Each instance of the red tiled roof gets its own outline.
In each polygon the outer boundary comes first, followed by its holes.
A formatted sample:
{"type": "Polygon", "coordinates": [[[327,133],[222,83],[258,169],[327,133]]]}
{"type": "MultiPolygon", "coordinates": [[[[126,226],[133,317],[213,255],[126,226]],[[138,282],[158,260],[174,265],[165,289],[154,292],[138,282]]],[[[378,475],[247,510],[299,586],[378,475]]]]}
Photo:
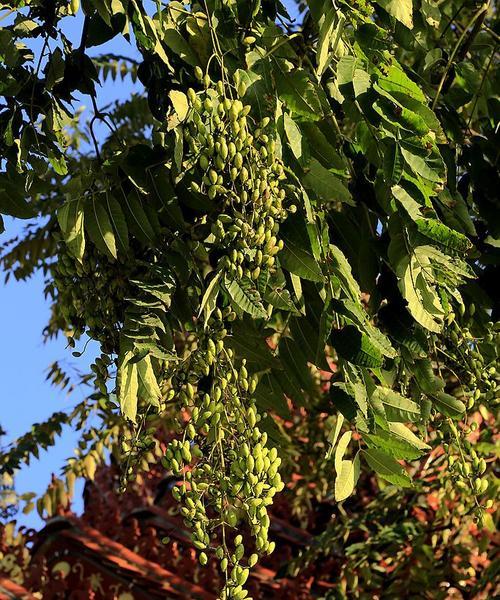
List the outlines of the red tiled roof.
{"type": "Polygon", "coordinates": [[[0,600],[36,600],[35,596],[34,596],[27,590],[23,587],[16,583],[6,578],[0,577],[0,600]]]}
{"type": "Polygon", "coordinates": [[[96,559],[103,569],[112,569],[113,573],[121,572],[124,578],[135,581],[140,588],[151,589],[167,598],[189,598],[193,600],[215,600],[215,596],[198,585],[187,580],[178,574],[170,571],[153,562],[146,559],[119,543],[112,540],[93,528],[72,517],[54,519],[37,535],[38,539],[33,549],[34,558],[39,553],[46,555],[50,554],[52,545],[62,546],[71,549],[71,554],[78,551],[83,556],[90,557],[94,563],[96,559]]]}

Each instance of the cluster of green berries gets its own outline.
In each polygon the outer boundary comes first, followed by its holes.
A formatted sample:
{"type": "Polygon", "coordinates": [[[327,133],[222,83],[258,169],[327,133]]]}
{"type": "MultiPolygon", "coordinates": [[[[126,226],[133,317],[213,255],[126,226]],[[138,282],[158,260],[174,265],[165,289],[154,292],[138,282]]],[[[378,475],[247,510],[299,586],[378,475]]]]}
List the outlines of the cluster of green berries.
{"type": "Polygon", "coordinates": [[[244,105],[242,99],[247,91],[237,72],[232,85],[224,85],[220,80],[215,86],[199,71],[198,75],[205,84],[205,88],[200,94],[189,88],[188,95],[191,111],[184,128],[184,137],[196,166],[195,179],[190,183],[193,191],[205,194],[217,203],[216,217],[211,221],[211,235],[207,241],[216,250],[223,251],[219,266],[224,267],[233,277],[248,277],[256,280],[263,268],[272,268],[275,262],[275,256],[283,247],[283,242],[277,239],[280,224],[286,217],[288,212],[285,206],[285,191],[281,184],[285,177],[284,167],[276,152],[276,128],[268,116],[257,123],[250,116],[250,105],[244,105]]]}
{"type": "Polygon", "coordinates": [[[455,455],[450,455],[448,459],[449,469],[454,473],[456,487],[461,490],[466,490],[471,488],[476,495],[482,495],[488,490],[488,479],[480,477],[485,473],[487,466],[484,458],[479,458],[475,450],[471,447],[469,456],[465,460],[461,460],[455,455]]]}
{"type": "Polygon", "coordinates": [[[467,385],[469,393],[468,410],[472,409],[478,401],[487,404],[497,405],[500,394],[500,364],[498,359],[500,351],[500,323],[489,322],[487,326],[488,333],[481,339],[476,339],[467,327],[461,328],[455,321],[450,332],[449,343],[446,350],[447,354],[456,364],[456,370],[463,372],[463,379],[467,385]]]}
{"type": "Polygon", "coordinates": [[[278,472],[281,461],[275,447],[268,447],[268,435],[257,427],[261,417],[257,411],[253,396],[258,382],[256,375],[249,373],[244,358],[235,366],[236,359],[232,350],[224,344],[226,318],[232,317],[232,311],[216,309],[212,320],[214,324],[200,334],[197,347],[184,367],[189,373],[187,377],[177,377],[177,381],[184,381],[176,393],[180,408],[189,411],[190,419],[184,428],[183,438],[170,441],[162,460],[163,465],[185,481],[173,489],[173,495],[181,504],[181,512],[192,533],[192,543],[200,552],[199,559],[202,564],[206,564],[211,553],[219,562],[227,579],[220,598],[227,600],[248,598],[248,592],[244,588],[249,570],[260,556],[274,551],[274,544],[268,537],[270,522],[268,508],[274,496],[285,487],[278,472]],[[242,536],[238,534],[231,543],[229,532],[246,523],[254,540],[255,551],[247,559],[242,536]],[[199,372],[200,359],[205,367],[199,372]],[[192,375],[198,371],[197,382],[192,375]]]}
{"type": "Polygon", "coordinates": [[[162,449],[156,437],[157,434],[158,416],[154,414],[148,414],[143,417],[142,427],[135,431],[131,431],[129,435],[123,434],[121,436],[117,430],[113,436],[120,438],[120,449],[121,453],[120,462],[123,466],[120,475],[120,485],[119,489],[120,493],[125,493],[128,483],[135,481],[140,473],[146,473],[150,470],[151,466],[156,464],[163,455],[162,449]]]}
{"type": "Polygon", "coordinates": [[[100,391],[103,395],[107,395],[108,392],[107,387],[107,383],[110,378],[109,370],[113,363],[109,356],[106,354],[101,354],[91,365],[91,369],[94,374],[94,387],[100,391]]]}
{"type": "Polygon", "coordinates": [[[60,246],[56,260],[52,268],[54,281],[57,291],[57,301],[53,308],[56,319],[62,319],[66,330],[71,330],[75,340],[86,332],[91,338],[100,341],[103,353],[110,354],[117,351],[119,336],[118,324],[122,322],[129,287],[123,273],[124,265],[117,262],[111,262],[101,255],[90,244],[81,263],[68,254],[65,244],[60,246]]]}
{"type": "Polygon", "coordinates": [[[460,508],[463,512],[467,503],[476,520],[481,520],[485,509],[491,508],[493,501],[484,497],[489,488],[489,481],[486,475],[487,463],[484,457],[479,456],[473,445],[466,437],[479,426],[474,422],[464,429],[458,429],[452,421],[448,423],[452,436],[452,442],[442,444],[447,454],[448,466],[446,473],[445,487],[452,498],[459,497],[461,501],[460,508]]]}

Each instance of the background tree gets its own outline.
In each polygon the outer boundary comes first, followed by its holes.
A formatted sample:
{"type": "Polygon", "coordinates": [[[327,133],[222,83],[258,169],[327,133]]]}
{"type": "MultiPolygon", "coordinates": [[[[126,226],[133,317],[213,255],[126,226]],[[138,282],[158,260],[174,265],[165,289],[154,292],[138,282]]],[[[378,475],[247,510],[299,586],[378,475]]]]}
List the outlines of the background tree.
{"type": "MultiPolygon", "coordinates": [[[[305,520],[319,503],[346,520],[364,519],[362,493],[375,479],[381,491],[371,505],[380,520],[390,496],[401,510],[387,526],[393,532],[409,517],[405,511],[423,493],[436,492],[440,535],[461,534],[471,517],[492,527],[491,509],[498,485],[488,467],[494,458],[498,396],[498,208],[497,131],[498,97],[496,13],[489,2],[444,0],[310,1],[302,7],[302,22],[292,21],[280,2],[220,0],[188,4],[117,0],[41,1],[2,3],[6,19],[0,32],[2,161],[0,180],[0,212],[19,218],[40,218],[20,242],[3,245],[2,266],[21,279],[42,268],[47,276],[46,294],[54,301],[46,336],[63,333],[78,355],[85,335],[99,342],[101,352],[85,381],[92,380],[95,391],[69,413],[58,413],[18,441],[2,457],[2,469],[10,475],[40,447],[50,445],[64,422],[83,431],[77,457],[68,461],[63,479],[38,501],[38,511],[49,516],[57,504],[67,502],[75,477],[93,478],[97,464],[111,454],[122,466],[122,488],[156,461],[184,482],[173,489],[203,562],[214,552],[227,579],[220,598],[244,598],[249,569],[275,546],[268,536],[270,506],[276,493],[288,494],[294,513],[305,520]],[[145,92],[103,109],[97,82],[108,75],[139,78],[145,92]],[[141,61],[112,56],[90,57],[88,50],[118,35],[138,45],[141,61]],[[64,17],[84,13],[80,45],[73,45],[64,34],[64,17]],[[94,111],[87,121],[71,108],[75,93],[88,94],[94,111]]],[[[338,518],[320,536],[314,548],[289,568],[299,568],[317,552],[329,553],[340,532],[338,518]]],[[[68,377],[54,365],[54,383],[69,385],[68,377]]],[[[371,548],[359,547],[361,565],[370,564],[371,548]]],[[[359,587],[364,594],[373,578],[369,567],[359,587]]],[[[372,543],[387,544],[385,524],[372,543]]],[[[355,570],[347,585],[358,588],[355,570]]]]}

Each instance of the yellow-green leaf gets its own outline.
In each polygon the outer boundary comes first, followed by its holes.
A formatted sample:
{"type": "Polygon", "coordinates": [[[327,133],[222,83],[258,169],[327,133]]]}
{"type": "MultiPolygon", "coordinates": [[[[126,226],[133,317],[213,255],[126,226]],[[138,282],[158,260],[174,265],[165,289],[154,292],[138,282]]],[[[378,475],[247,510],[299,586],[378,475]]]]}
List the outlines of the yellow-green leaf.
{"type": "Polygon", "coordinates": [[[117,257],[116,242],[109,216],[106,210],[97,195],[95,193],[85,206],[85,227],[96,247],[104,254],[116,259],[117,257]]]}
{"type": "Polygon", "coordinates": [[[58,220],[62,233],[70,254],[80,262],[82,262],[85,249],[84,218],[84,212],[82,204],[80,200],[73,200],[66,203],[59,209],[57,214],[58,220]]]}
{"type": "Polygon", "coordinates": [[[134,353],[130,350],[123,353],[120,358],[117,377],[117,382],[118,398],[121,411],[124,417],[135,423],[136,422],[138,395],[139,384],[138,379],[138,373],[137,364],[129,361],[134,357],[134,353]]]}
{"type": "Polygon", "coordinates": [[[413,28],[413,0],[376,0],[378,4],[384,8],[388,13],[409,28],[413,28]]]}
{"type": "Polygon", "coordinates": [[[341,502],[350,496],[354,490],[360,474],[360,467],[359,452],[355,457],[353,461],[349,460],[342,460],[340,467],[340,471],[337,476],[335,482],[335,488],[334,492],[336,501],[341,502]]]}
{"type": "Polygon", "coordinates": [[[169,97],[172,102],[173,107],[176,113],[178,118],[181,122],[185,120],[189,111],[189,104],[187,96],[182,92],[178,90],[171,90],[169,93],[169,97]]]}

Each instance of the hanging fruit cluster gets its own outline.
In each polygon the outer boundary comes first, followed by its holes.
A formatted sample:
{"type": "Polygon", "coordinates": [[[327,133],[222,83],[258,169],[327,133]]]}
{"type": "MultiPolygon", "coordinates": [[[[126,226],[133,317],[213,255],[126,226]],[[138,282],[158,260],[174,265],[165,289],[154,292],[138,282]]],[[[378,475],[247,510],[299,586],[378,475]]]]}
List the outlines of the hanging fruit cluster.
{"type": "Polygon", "coordinates": [[[207,329],[200,333],[198,345],[182,372],[176,373],[175,380],[182,383],[177,395],[180,409],[187,410],[190,416],[182,438],[173,440],[169,445],[163,459],[164,466],[184,478],[184,484],[173,489],[174,497],[184,505],[181,510],[187,525],[191,526],[193,543],[201,552],[198,560],[205,565],[211,552],[217,557],[226,576],[226,584],[220,598],[242,599],[248,596],[243,586],[248,576],[248,569],[255,564],[260,554],[272,553],[275,544],[267,538],[270,522],[267,510],[275,494],[283,489],[284,485],[278,472],[281,461],[276,448],[268,446],[268,436],[258,428],[261,418],[256,409],[253,393],[257,385],[257,377],[249,375],[244,359],[236,363],[233,351],[224,344],[227,321],[235,314],[230,310],[221,311],[218,307],[209,321],[207,329]],[[229,532],[246,525],[255,539],[255,551],[248,555],[241,535],[234,536],[229,532]]]}
{"type": "Polygon", "coordinates": [[[484,337],[479,339],[466,327],[461,326],[454,322],[452,324],[446,351],[447,356],[452,362],[454,370],[460,374],[469,394],[468,409],[470,410],[480,401],[493,407],[498,406],[498,391],[500,383],[500,372],[498,366],[498,355],[500,351],[500,333],[496,324],[492,322],[488,322],[488,332],[484,337]]]}
{"type": "Polygon", "coordinates": [[[89,244],[80,263],[69,253],[66,244],[59,246],[58,259],[52,266],[58,301],[54,306],[56,313],[53,318],[63,321],[63,327],[66,331],[71,330],[74,339],[77,339],[86,332],[91,338],[100,341],[104,354],[117,352],[119,334],[119,323],[123,322],[123,317],[126,304],[125,298],[130,290],[123,269],[125,268],[130,274],[131,270],[125,264],[110,261],[96,250],[94,246],[89,244]]]}
{"type": "Polygon", "coordinates": [[[257,281],[262,269],[274,267],[276,254],[283,248],[283,241],[277,239],[279,225],[288,215],[284,205],[285,191],[280,184],[285,178],[284,168],[276,153],[276,130],[269,117],[265,117],[259,122],[255,122],[250,113],[251,107],[242,103],[247,88],[236,71],[233,86],[220,81],[215,85],[198,69],[197,74],[206,88],[198,94],[191,88],[187,92],[190,108],[189,118],[184,128],[184,137],[201,175],[201,181],[194,179],[191,184],[193,191],[205,194],[217,203],[216,216],[211,222],[212,244],[214,250],[224,252],[217,263],[232,276],[240,279],[244,276],[257,281]]]}

